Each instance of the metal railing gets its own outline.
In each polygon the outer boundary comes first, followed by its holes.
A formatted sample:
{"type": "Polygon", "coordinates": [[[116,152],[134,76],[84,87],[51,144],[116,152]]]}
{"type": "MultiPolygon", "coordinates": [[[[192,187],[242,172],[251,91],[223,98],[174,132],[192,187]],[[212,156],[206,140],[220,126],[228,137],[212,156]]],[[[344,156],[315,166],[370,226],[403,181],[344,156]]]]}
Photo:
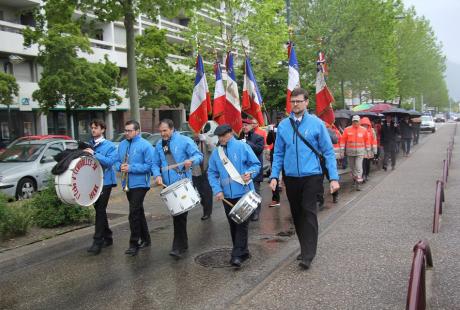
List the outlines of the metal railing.
{"type": "Polygon", "coordinates": [[[433,262],[431,252],[429,245],[427,241],[421,240],[415,245],[413,249],[414,253],[413,257],[408,289],[406,306],[406,310],[420,310],[426,308],[426,286],[425,282],[426,276],[425,274],[426,268],[433,268],[433,262]]]}
{"type": "Polygon", "coordinates": [[[439,229],[440,216],[442,213],[442,205],[444,201],[444,182],[440,180],[436,180],[436,188],[435,201],[434,208],[433,225],[432,232],[434,233],[438,233],[439,229]]]}

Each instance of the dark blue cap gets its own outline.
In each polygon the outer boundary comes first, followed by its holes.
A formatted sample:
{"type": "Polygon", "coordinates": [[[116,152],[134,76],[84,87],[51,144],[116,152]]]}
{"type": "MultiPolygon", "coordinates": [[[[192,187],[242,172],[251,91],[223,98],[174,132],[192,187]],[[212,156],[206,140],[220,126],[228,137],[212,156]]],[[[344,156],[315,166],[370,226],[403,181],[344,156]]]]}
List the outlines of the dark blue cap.
{"type": "Polygon", "coordinates": [[[224,125],[220,125],[215,129],[214,134],[218,136],[221,136],[227,133],[232,131],[232,130],[231,126],[227,124],[222,124],[224,125]]]}

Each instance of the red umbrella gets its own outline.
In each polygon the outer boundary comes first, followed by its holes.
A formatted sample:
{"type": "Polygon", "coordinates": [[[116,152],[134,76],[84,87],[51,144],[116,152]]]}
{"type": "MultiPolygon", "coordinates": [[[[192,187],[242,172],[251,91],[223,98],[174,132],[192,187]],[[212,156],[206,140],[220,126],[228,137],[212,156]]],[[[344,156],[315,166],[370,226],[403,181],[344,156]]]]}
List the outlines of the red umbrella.
{"type": "Polygon", "coordinates": [[[380,104],[375,104],[373,107],[368,110],[369,112],[380,113],[381,113],[390,109],[394,107],[393,106],[389,104],[383,103],[378,103],[380,104]]]}

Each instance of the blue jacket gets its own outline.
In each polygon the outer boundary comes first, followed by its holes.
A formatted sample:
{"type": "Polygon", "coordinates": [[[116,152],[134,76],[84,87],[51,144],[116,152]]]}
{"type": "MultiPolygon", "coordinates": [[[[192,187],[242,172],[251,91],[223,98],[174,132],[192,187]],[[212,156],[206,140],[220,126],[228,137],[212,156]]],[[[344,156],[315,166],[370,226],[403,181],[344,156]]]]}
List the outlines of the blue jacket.
{"type": "MultiPolygon", "coordinates": [[[[272,173],[269,179],[278,178],[282,169],[284,169],[286,176],[299,177],[323,174],[319,159],[303,141],[297,136],[290,123],[289,118],[295,120],[293,112],[289,117],[280,122],[277,131],[272,167],[272,173]]],[[[318,117],[305,113],[299,125],[298,130],[314,148],[324,156],[331,180],[339,180],[336,164],[336,158],[329,134],[323,122],[318,117]]]]}
{"type": "MultiPolygon", "coordinates": [[[[263,136],[260,135],[254,132],[254,130],[251,130],[248,134],[248,139],[247,137],[246,142],[251,148],[257,157],[261,165],[259,172],[259,173],[254,179],[254,181],[261,182],[263,181],[263,157],[264,145],[265,145],[263,136]]],[[[240,136],[242,140],[245,136],[244,131],[240,136]]]]}
{"type": "Polygon", "coordinates": [[[94,156],[100,163],[103,169],[104,173],[104,179],[103,186],[110,186],[115,187],[117,184],[115,173],[113,166],[117,159],[117,149],[115,145],[109,140],[105,140],[101,143],[94,147],[94,139],[89,142],[93,147],[95,152],[94,156]]]}
{"type": "MultiPolygon", "coordinates": [[[[213,151],[209,160],[208,171],[208,179],[214,195],[220,192],[224,192],[224,197],[229,198],[240,198],[247,192],[254,189],[253,181],[246,187],[232,180],[225,169],[220,159],[217,147],[213,151]]],[[[261,164],[248,144],[231,137],[224,149],[227,156],[240,174],[244,174],[251,171],[253,180],[260,170],[261,164]]]]}
{"type": "MultiPolygon", "coordinates": [[[[150,186],[151,168],[154,150],[152,145],[146,140],[139,135],[138,135],[130,141],[126,139],[121,142],[118,147],[118,154],[115,166],[118,172],[120,170],[121,164],[124,162],[126,153],[129,151],[128,159],[127,163],[129,164],[128,182],[128,186],[130,189],[135,188],[149,188],[150,186]]],[[[125,182],[122,181],[122,186],[125,187],[125,182]]]]}
{"type": "MultiPolygon", "coordinates": [[[[199,165],[203,159],[203,154],[199,151],[195,142],[190,138],[173,131],[173,133],[169,142],[169,148],[176,163],[180,163],[186,160],[192,160],[193,164],[191,165],[199,165]]],[[[191,168],[185,171],[183,165],[178,166],[177,169],[171,169],[163,171],[159,168],[168,166],[165,154],[163,150],[162,141],[161,139],[156,145],[151,170],[154,177],[161,176],[165,185],[170,185],[185,177],[191,179],[192,179],[191,168]],[[182,175],[178,174],[177,170],[184,173],[182,175]]]]}

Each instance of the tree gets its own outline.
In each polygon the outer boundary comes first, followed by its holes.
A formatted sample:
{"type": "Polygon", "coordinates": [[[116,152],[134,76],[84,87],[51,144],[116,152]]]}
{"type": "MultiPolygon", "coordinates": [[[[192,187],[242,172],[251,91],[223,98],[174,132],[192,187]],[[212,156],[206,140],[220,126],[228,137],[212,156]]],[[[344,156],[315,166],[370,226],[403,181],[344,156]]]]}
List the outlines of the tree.
{"type": "Polygon", "coordinates": [[[83,10],[95,13],[101,21],[116,21],[122,19],[124,23],[126,34],[127,65],[128,67],[128,92],[130,99],[130,103],[131,115],[134,120],[140,121],[138,89],[135,53],[135,31],[134,26],[136,22],[136,18],[142,13],[155,21],[158,15],[170,16],[175,14],[180,10],[186,11],[197,7],[201,4],[202,0],[184,0],[178,1],[156,0],[107,0],[103,1],[97,0],[81,0],[80,3],[83,10]]]}
{"type": "Polygon", "coordinates": [[[6,73],[0,72],[0,104],[10,106],[13,102],[13,100],[14,96],[18,96],[19,94],[19,87],[14,76],[10,74],[6,73]]]}
{"type": "Polygon", "coordinates": [[[33,92],[32,96],[34,100],[38,101],[42,111],[46,113],[52,108],[59,104],[64,104],[68,118],[68,132],[70,132],[70,118],[73,110],[82,107],[99,106],[105,104],[108,108],[111,100],[122,101],[116,93],[116,83],[119,73],[118,67],[106,58],[104,63],[90,63],[84,58],[78,56],[78,52],[91,53],[91,49],[88,38],[82,35],[79,23],[71,18],[76,6],[69,1],[61,0],[47,0],[41,8],[45,15],[37,14],[37,27],[33,30],[29,28],[24,31],[25,45],[29,46],[34,43],[39,45],[38,61],[43,67],[43,72],[39,83],[39,89],[33,92]]]}
{"type": "Polygon", "coordinates": [[[137,54],[137,67],[139,88],[140,100],[140,106],[145,107],[154,108],[162,105],[175,106],[182,104],[187,107],[190,103],[193,87],[193,75],[185,73],[180,70],[174,70],[167,61],[168,54],[178,54],[173,45],[167,42],[164,30],[160,30],[155,27],[151,27],[145,31],[144,35],[137,37],[137,44],[136,48],[137,54]]]}

